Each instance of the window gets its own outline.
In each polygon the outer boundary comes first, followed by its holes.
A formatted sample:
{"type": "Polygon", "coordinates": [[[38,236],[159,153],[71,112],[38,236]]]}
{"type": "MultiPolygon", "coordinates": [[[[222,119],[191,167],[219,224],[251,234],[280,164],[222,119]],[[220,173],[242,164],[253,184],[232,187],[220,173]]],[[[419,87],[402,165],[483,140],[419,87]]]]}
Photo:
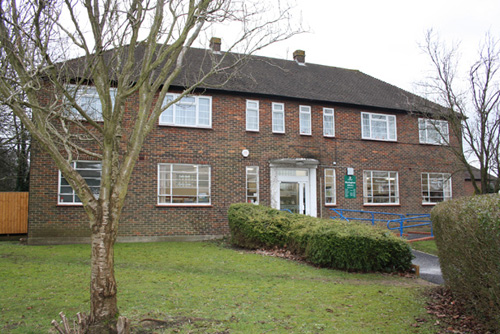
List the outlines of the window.
{"type": "Polygon", "coordinates": [[[419,118],[418,122],[419,126],[419,133],[420,143],[425,144],[446,145],[449,141],[449,137],[448,122],[443,120],[439,120],[427,119],[419,118]]]}
{"type": "Polygon", "coordinates": [[[246,130],[249,131],[254,131],[258,132],[259,130],[259,101],[246,100],[246,130]]]}
{"type": "Polygon", "coordinates": [[[247,203],[259,204],[259,167],[255,166],[246,167],[246,199],[247,203]]]}
{"type": "MultiPolygon", "coordinates": [[[[100,189],[101,175],[102,165],[100,161],[72,161],[72,166],[84,179],[87,183],[94,196],[98,197],[100,189]]],[[[82,203],[80,199],[59,170],[59,180],[58,203],[63,205],[72,204],[80,204],[82,203]]]]}
{"type": "MultiPolygon", "coordinates": [[[[196,127],[209,128],[211,127],[212,107],[212,102],[211,97],[201,96],[185,96],[176,103],[167,108],[161,115],[159,121],[160,125],[180,126],[187,127],[196,127]]],[[[164,105],[174,100],[178,97],[178,94],[167,94],[164,101],[164,105]]]]}
{"type": "Polygon", "coordinates": [[[333,169],[325,169],[325,176],[324,180],[325,186],[325,204],[328,205],[332,205],[336,204],[336,189],[335,170],[333,169]]]}
{"type": "Polygon", "coordinates": [[[189,205],[195,204],[200,205],[209,205],[211,201],[210,192],[210,166],[206,165],[178,164],[159,164],[158,169],[158,204],[189,205]]]}
{"type": "Polygon", "coordinates": [[[422,204],[433,204],[447,200],[451,199],[452,195],[451,188],[451,174],[445,173],[422,173],[421,177],[422,199],[422,204]]]}
{"type": "Polygon", "coordinates": [[[367,113],[361,113],[362,117],[362,139],[367,139],[393,141],[397,141],[396,128],[396,118],[394,115],[390,115],[367,113]]]}
{"type": "Polygon", "coordinates": [[[309,106],[300,106],[299,112],[300,116],[299,121],[300,119],[300,134],[303,135],[311,135],[311,107],[309,106]]]}
{"type": "Polygon", "coordinates": [[[334,111],[334,109],[330,108],[329,108],[323,108],[323,132],[324,136],[329,137],[334,137],[335,135],[334,111]]]}
{"type": "MultiPolygon", "coordinates": [[[[68,85],[67,89],[70,94],[74,94],[75,101],[87,114],[90,118],[96,121],[103,121],[102,108],[101,101],[96,88],[93,86],[81,85],[83,86],[72,85],[68,85]]],[[[70,111],[71,114],[78,119],[84,119],[81,115],[75,108],[71,108],[70,111]]],[[[110,88],[110,95],[113,107],[116,95],[116,88],[110,88]]]]}
{"type": "Polygon", "coordinates": [[[364,185],[364,204],[399,204],[398,179],[398,172],[374,171],[363,171],[364,185]]]}
{"type": "Polygon", "coordinates": [[[282,103],[272,103],[272,131],[275,133],[285,133],[285,128],[284,109],[284,104],[282,103]]]}

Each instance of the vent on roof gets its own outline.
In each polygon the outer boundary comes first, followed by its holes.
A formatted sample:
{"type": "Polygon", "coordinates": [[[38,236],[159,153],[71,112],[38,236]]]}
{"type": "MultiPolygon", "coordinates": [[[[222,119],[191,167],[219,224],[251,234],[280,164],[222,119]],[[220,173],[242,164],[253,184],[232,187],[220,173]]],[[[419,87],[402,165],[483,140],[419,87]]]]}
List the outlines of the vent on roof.
{"type": "Polygon", "coordinates": [[[212,37],[210,41],[210,49],[215,53],[220,53],[221,49],[221,38],[216,37],[212,37]]]}
{"type": "Polygon", "coordinates": [[[296,62],[300,65],[305,65],[305,51],[301,50],[297,50],[293,53],[293,57],[296,62]]]}

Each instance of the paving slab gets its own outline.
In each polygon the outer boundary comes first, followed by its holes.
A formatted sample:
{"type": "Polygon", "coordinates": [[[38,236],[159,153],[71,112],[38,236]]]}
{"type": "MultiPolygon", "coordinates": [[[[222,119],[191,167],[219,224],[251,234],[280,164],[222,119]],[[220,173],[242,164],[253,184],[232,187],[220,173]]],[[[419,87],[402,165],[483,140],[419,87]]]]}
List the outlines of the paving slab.
{"type": "Polygon", "coordinates": [[[412,252],[415,257],[412,262],[414,264],[420,266],[420,278],[433,283],[441,285],[445,283],[444,282],[440,266],[439,259],[437,256],[431,255],[420,251],[412,250],[412,252]]]}

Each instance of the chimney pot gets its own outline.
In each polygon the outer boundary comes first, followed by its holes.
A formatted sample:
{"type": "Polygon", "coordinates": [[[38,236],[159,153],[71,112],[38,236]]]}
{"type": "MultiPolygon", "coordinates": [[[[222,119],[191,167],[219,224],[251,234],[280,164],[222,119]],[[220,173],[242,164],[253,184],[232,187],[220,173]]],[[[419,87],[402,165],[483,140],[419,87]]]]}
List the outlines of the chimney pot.
{"type": "Polygon", "coordinates": [[[212,37],[210,40],[210,48],[213,52],[217,52],[217,53],[221,51],[221,38],[216,37],[212,37]]]}
{"type": "Polygon", "coordinates": [[[303,50],[297,50],[293,53],[293,57],[296,62],[302,65],[306,64],[305,63],[305,51],[303,50]]]}

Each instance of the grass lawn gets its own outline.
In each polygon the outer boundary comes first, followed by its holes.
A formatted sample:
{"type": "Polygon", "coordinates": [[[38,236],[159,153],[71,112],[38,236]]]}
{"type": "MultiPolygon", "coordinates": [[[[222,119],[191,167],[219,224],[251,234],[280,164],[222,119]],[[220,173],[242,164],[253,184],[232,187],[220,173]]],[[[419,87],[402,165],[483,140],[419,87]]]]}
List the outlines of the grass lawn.
{"type": "Polygon", "coordinates": [[[425,240],[427,241],[422,241],[414,242],[410,244],[413,249],[437,256],[438,252],[435,240],[425,240]]]}
{"type": "MultiPolygon", "coordinates": [[[[427,286],[419,280],[379,274],[357,274],[317,268],[292,261],[229,249],[214,243],[161,243],[117,244],[115,248],[116,271],[119,293],[118,297],[121,314],[132,319],[133,333],[435,333],[434,321],[428,318],[421,293],[427,286]],[[429,319],[417,328],[412,326],[417,318],[429,319]],[[164,322],[138,322],[146,318],[158,319],[164,322]]],[[[51,322],[61,310],[72,319],[78,311],[89,312],[89,245],[27,246],[5,242],[0,244],[0,333],[47,333],[51,322]]]]}

